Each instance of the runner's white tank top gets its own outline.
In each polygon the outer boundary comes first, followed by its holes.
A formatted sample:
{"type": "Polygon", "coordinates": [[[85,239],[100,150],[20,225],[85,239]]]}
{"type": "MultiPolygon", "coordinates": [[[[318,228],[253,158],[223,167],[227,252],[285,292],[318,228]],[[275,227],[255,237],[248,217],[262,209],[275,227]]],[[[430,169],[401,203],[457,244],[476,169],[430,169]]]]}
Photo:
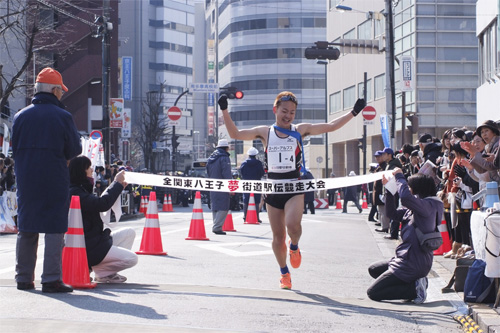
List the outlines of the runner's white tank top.
{"type": "MultiPolygon", "coordinates": [[[[291,179],[300,177],[301,153],[301,148],[298,140],[291,136],[287,136],[282,138],[277,135],[273,124],[269,129],[265,158],[269,179],[291,179]]],[[[296,132],[296,126],[291,124],[291,130],[296,132]]]]}

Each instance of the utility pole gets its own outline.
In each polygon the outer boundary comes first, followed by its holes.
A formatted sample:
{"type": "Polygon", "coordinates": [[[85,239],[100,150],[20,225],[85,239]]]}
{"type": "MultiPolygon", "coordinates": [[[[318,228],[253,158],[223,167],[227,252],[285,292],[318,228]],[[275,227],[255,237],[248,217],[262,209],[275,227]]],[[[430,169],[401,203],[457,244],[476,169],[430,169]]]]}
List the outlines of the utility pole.
{"type": "Polygon", "coordinates": [[[395,59],[394,46],[394,36],[393,19],[392,0],[385,0],[386,38],[386,112],[391,118],[391,148],[395,149],[395,130],[396,114],[395,91],[395,83],[394,72],[395,68],[394,63],[395,59]]]}
{"type": "Polygon", "coordinates": [[[109,81],[111,68],[110,67],[110,32],[112,29],[112,22],[108,24],[110,9],[110,4],[109,0],[103,0],[103,9],[102,24],[99,28],[102,35],[102,108],[103,122],[102,126],[103,134],[103,143],[105,160],[108,160],[111,164],[110,155],[110,141],[111,137],[110,128],[110,121],[109,102],[110,98],[109,87],[109,81]]]}

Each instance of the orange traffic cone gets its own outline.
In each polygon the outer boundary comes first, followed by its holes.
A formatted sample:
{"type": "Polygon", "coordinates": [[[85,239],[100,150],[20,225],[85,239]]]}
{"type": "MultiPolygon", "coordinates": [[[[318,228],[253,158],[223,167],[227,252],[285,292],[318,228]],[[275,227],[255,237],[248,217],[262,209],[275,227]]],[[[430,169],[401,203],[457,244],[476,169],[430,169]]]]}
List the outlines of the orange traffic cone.
{"type": "Polygon", "coordinates": [[[172,199],[171,198],[171,194],[169,194],[168,199],[168,203],[169,211],[171,212],[175,211],[173,209],[172,199]]]}
{"type": "Polygon", "coordinates": [[[150,198],[146,213],[146,217],[145,226],[143,230],[143,234],[140,247],[140,250],[136,252],[137,254],[152,255],[167,255],[167,253],[163,251],[162,244],[161,235],[159,226],[158,209],[156,198],[156,192],[152,191],[150,193],[150,198]]]}
{"type": "Polygon", "coordinates": [[[336,205],[336,209],[343,209],[342,206],[340,192],[337,192],[337,198],[336,205]]]}
{"type": "Polygon", "coordinates": [[[259,224],[257,216],[257,213],[255,203],[254,195],[252,192],[250,195],[248,207],[246,217],[244,224],[259,224]]]}
{"type": "Polygon", "coordinates": [[[237,232],[236,231],[234,228],[232,214],[230,209],[225,220],[224,224],[222,228],[223,231],[233,232],[237,232]]]}
{"type": "Polygon", "coordinates": [[[366,193],[363,193],[363,198],[362,209],[367,209],[368,207],[366,195],[366,193]]]}
{"type": "Polygon", "coordinates": [[[195,199],[193,207],[193,213],[188,236],[185,240],[210,240],[206,236],[204,223],[202,206],[201,199],[201,194],[198,190],[195,195],[195,199]]]}
{"type": "Polygon", "coordinates": [[[145,214],[146,214],[146,208],[145,197],[143,196],[141,196],[141,200],[139,212],[145,214]]]}
{"type": "Polygon", "coordinates": [[[89,270],[86,251],[82,217],[81,213],[80,198],[79,196],[72,196],[70,206],[68,219],[69,221],[68,230],[65,235],[65,245],[62,256],[63,282],[70,285],[74,288],[89,289],[95,288],[96,284],[90,282],[89,270]]]}
{"type": "Polygon", "coordinates": [[[445,220],[442,220],[442,224],[438,226],[438,228],[441,233],[442,239],[443,239],[443,243],[438,249],[433,252],[434,255],[442,255],[445,253],[450,251],[452,247],[449,234],[448,235],[447,225],[445,220]]]}
{"type": "Polygon", "coordinates": [[[167,198],[167,194],[165,194],[164,197],[163,205],[162,210],[164,212],[169,212],[173,211],[171,207],[171,203],[167,198]]]}

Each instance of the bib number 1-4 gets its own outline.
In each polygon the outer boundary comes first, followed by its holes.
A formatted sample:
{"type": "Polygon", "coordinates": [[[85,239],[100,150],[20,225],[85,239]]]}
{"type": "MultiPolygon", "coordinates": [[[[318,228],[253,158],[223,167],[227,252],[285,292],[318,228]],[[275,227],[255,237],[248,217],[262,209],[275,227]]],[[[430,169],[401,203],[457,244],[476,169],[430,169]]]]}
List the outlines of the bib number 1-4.
{"type": "Polygon", "coordinates": [[[295,169],[295,158],[293,149],[293,145],[282,145],[280,146],[269,147],[268,152],[268,168],[270,172],[286,172],[291,171],[295,169]]]}

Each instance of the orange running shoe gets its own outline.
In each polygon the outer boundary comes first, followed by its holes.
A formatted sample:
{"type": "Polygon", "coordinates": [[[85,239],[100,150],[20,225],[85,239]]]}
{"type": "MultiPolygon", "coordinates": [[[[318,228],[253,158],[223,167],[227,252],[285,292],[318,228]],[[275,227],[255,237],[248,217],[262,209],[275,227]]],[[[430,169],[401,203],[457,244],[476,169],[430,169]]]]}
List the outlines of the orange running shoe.
{"type": "MultiPolygon", "coordinates": [[[[298,249],[294,251],[293,250],[289,250],[290,258],[290,263],[293,268],[299,268],[301,264],[301,254],[300,249],[298,249]]],[[[289,240],[289,247],[291,243],[291,240],[289,240]]]]}
{"type": "Polygon", "coordinates": [[[280,284],[280,288],[283,289],[291,289],[292,285],[291,284],[291,278],[290,273],[285,273],[287,274],[281,274],[280,284]]]}

